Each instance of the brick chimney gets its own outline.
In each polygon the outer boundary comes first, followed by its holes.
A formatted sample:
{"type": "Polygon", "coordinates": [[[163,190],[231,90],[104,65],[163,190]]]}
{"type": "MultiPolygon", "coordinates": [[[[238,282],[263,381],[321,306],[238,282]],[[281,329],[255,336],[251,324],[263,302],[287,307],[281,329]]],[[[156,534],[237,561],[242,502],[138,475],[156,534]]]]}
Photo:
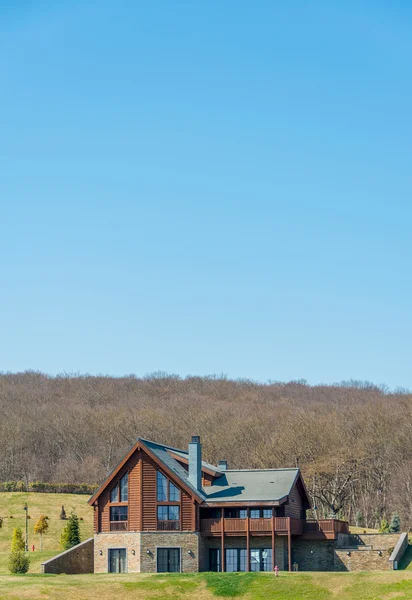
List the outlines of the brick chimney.
{"type": "Polygon", "coordinates": [[[188,472],[188,478],[190,483],[199,491],[201,491],[202,467],[202,447],[200,441],[200,436],[196,435],[193,435],[191,441],[188,446],[188,461],[189,465],[188,472]]]}

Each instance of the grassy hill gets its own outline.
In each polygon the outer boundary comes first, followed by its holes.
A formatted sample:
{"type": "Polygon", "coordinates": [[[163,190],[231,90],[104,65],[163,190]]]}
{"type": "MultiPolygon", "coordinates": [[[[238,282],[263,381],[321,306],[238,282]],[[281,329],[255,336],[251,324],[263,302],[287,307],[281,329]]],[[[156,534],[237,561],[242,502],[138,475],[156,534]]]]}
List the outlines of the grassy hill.
{"type": "Polygon", "coordinates": [[[82,541],[93,535],[93,510],[87,503],[89,496],[72,494],[32,493],[24,493],[2,492],[0,496],[0,515],[3,519],[3,526],[0,530],[0,573],[7,573],[7,563],[13,528],[21,527],[24,535],[25,529],[25,514],[23,508],[27,501],[30,516],[28,529],[29,533],[29,548],[35,545],[35,552],[30,551],[31,564],[30,573],[39,573],[41,562],[57,554],[61,549],[59,544],[60,536],[66,522],[59,519],[62,504],[68,516],[73,508],[82,520],[80,524],[82,541]],[[40,515],[48,515],[49,531],[43,537],[43,551],[40,553],[40,537],[33,532],[34,525],[40,515]]]}
{"type": "Polygon", "coordinates": [[[22,598],[33,600],[68,600],[72,598],[79,600],[111,600],[116,597],[125,600],[213,600],[230,597],[246,600],[367,600],[412,599],[412,573],[391,571],[376,573],[282,573],[275,579],[274,574],[252,573],[233,574],[205,573],[190,575],[141,575],[135,574],[113,575],[71,575],[41,576],[37,575],[13,576],[0,575],[0,600],[14,600],[22,598]]]}

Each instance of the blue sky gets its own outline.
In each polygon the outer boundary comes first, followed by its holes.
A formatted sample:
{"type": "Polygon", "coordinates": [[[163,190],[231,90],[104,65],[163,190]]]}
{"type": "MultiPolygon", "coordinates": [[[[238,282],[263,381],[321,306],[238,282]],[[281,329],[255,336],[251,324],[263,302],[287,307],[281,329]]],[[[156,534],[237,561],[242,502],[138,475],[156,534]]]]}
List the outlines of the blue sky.
{"type": "Polygon", "coordinates": [[[185,2],[117,0],[5,1],[0,2],[0,371],[36,369],[53,374],[65,371],[141,375],[158,369],[183,375],[215,373],[266,380],[307,379],[310,383],[360,379],[412,388],[411,253],[412,47],[410,2],[238,1],[185,2]]]}

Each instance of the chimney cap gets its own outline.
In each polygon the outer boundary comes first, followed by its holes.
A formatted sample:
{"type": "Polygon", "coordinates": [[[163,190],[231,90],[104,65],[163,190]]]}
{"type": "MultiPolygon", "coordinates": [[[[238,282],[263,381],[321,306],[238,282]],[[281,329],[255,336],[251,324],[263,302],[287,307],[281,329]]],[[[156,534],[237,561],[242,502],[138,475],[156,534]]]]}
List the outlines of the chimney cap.
{"type": "Polygon", "coordinates": [[[191,442],[191,443],[195,443],[199,444],[200,442],[200,436],[198,435],[192,435],[191,442]]]}
{"type": "Polygon", "coordinates": [[[227,470],[228,468],[228,464],[227,460],[219,460],[218,465],[218,467],[222,470],[227,470]]]}

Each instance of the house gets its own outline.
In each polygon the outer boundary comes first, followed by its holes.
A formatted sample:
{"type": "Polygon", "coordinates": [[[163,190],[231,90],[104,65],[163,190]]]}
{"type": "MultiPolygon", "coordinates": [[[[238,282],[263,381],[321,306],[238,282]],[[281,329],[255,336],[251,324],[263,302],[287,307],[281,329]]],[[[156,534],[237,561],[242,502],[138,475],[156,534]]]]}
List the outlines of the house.
{"type": "Polygon", "coordinates": [[[306,514],[310,501],[299,468],[253,470],[249,469],[231,470],[223,459],[216,467],[202,460],[202,448],[199,436],[193,436],[186,451],[140,438],[88,502],[94,509],[94,572],[186,572],[209,571],[271,571],[275,568],[292,570],[294,562],[313,564],[318,569],[333,570],[333,560],[330,544],[340,536],[349,533],[347,523],[339,520],[307,521],[306,514]]]}

